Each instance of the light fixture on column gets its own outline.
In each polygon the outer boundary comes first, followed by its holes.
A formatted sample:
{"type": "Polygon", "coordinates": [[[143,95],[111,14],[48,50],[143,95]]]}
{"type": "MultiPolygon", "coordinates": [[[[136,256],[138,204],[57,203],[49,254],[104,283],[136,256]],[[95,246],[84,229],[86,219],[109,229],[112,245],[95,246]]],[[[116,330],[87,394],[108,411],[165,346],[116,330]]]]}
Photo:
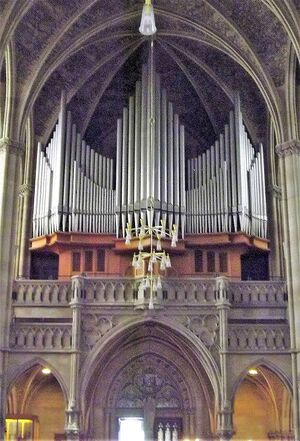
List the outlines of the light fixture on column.
{"type": "Polygon", "coordinates": [[[151,3],[151,0],[145,0],[145,4],[144,4],[142,13],[141,22],[140,24],[139,31],[142,35],[149,36],[153,35],[156,33],[157,29],[155,24],[155,20],[153,6],[151,3]]]}

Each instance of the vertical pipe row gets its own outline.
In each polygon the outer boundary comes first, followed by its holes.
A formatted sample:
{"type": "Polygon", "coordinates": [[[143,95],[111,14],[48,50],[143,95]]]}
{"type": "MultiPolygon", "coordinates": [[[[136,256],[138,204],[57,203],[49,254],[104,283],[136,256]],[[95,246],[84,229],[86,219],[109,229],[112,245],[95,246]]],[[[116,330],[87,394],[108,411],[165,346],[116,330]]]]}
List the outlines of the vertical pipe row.
{"type": "Polygon", "coordinates": [[[265,238],[267,234],[267,221],[263,149],[261,145],[257,153],[253,147],[242,122],[239,97],[235,97],[235,111],[229,114],[229,125],[225,125],[224,134],[220,134],[219,139],[212,146],[199,156],[188,160],[188,186],[186,194],[188,219],[187,226],[187,231],[191,233],[202,233],[240,231],[265,238]]]}

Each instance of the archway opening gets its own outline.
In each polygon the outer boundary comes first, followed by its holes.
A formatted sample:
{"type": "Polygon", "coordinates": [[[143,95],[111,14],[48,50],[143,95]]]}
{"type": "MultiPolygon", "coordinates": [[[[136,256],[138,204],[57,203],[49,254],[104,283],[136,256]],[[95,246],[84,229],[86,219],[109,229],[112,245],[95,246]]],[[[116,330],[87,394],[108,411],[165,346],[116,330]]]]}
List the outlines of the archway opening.
{"type": "Polygon", "coordinates": [[[288,388],[275,372],[264,366],[259,366],[250,368],[245,377],[239,386],[235,396],[234,405],[234,425],[235,435],[233,439],[238,440],[265,441],[272,439],[292,439],[292,408],[291,395],[288,388]]]}
{"type": "Polygon", "coordinates": [[[38,441],[64,439],[65,409],[65,402],[63,392],[57,380],[49,368],[44,367],[40,365],[35,365],[15,380],[10,389],[7,402],[6,437],[6,441],[17,441],[21,440],[32,441],[38,441]]]}
{"type": "MultiPolygon", "coordinates": [[[[215,430],[215,399],[213,387],[201,362],[189,351],[187,341],[166,327],[150,322],[131,328],[121,335],[105,350],[98,357],[93,374],[89,379],[84,400],[88,404],[86,426],[86,433],[91,433],[100,440],[119,439],[120,435],[120,420],[125,430],[130,421],[139,421],[143,427],[145,439],[194,439],[209,434],[208,439],[215,430]]],[[[137,428],[137,436],[142,436],[141,431],[137,428]]]]}
{"type": "Polygon", "coordinates": [[[119,432],[118,441],[126,441],[130,439],[132,441],[144,441],[145,437],[144,435],[144,431],[143,418],[123,417],[119,419],[119,432]]]}

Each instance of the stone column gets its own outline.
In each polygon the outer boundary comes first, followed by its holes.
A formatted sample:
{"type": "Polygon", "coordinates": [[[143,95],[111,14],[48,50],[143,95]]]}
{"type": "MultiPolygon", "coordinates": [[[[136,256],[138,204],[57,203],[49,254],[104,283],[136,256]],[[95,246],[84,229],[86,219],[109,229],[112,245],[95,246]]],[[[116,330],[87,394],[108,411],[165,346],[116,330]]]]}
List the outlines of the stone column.
{"type": "Polygon", "coordinates": [[[79,394],[80,390],[79,377],[80,351],[80,344],[81,336],[80,332],[81,328],[81,310],[84,291],[84,278],[79,276],[74,276],[72,279],[72,299],[70,303],[73,312],[72,329],[72,348],[70,374],[70,387],[68,407],[66,414],[66,423],[65,432],[67,436],[67,441],[80,440],[80,411],[79,394]]]}
{"type": "Polygon", "coordinates": [[[291,358],[293,374],[293,403],[294,423],[295,439],[300,440],[300,403],[299,399],[300,393],[300,296],[300,197],[300,141],[296,140],[292,140],[276,147],[276,151],[279,156],[281,182],[282,188],[283,237],[284,258],[289,299],[288,305],[289,309],[289,320],[291,336],[291,358]]]}
{"type": "Polygon", "coordinates": [[[30,264],[29,260],[30,254],[29,250],[30,244],[29,242],[31,226],[31,218],[32,186],[29,184],[22,184],[19,189],[20,208],[19,239],[18,247],[19,247],[18,253],[17,270],[16,274],[18,278],[29,278],[29,274],[30,264]]]}
{"type": "Polygon", "coordinates": [[[281,209],[282,191],[280,187],[274,184],[269,186],[267,190],[267,194],[269,202],[271,214],[268,220],[269,228],[268,226],[270,240],[272,244],[270,255],[271,259],[270,266],[270,275],[273,280],[279,279],[283,276],[282,247],[282,229],[280,211],[281,209]]]}
{"type": "Polygon", "coordinates": [[[23,169],[22,184],[19,189],[19,206],[18,243],[17,241],[18,248],[16,276],[22,278],[29,278],[30,262],[29,240],[31,236],[32,220],[33,196],[33,186],[34,182],[33,177],[33,170],[36,162],[34,156],[35,152],[34,145],[34,135],[32,123],[32,117],[29,117],[27,121],[26,130],[26,149],[23,169]]]}
{"type": "Polygon", "coordinates": [[[8,138],[2,138],[0,141],[0,238],[0,296],[1,300],[0,319],[0,418],[0,439],[4,439],[5,423],[6,391],[6,374],[7,354],[9,343],[9,328],[11,312],[11,296],[14,271],[15,251],[16,218],[17,196],[20,174],[20,166],[23,150],[20,144],[8,138]]]}
{"type": "Polygon", "coordinates": [[[220,441],[230,440],[234,434],[232,416],[232,406],[228,396],[228,314],[230,307],[230,303],[228,298],[229,284],[227,277],[216,277],[217,307],[219,314],[219,326],[220,348],[219,355],[220,353],[221,383],[221,402],[219,403],[220,407],[218,415],[218,425],[217,434],[220,441]]]}

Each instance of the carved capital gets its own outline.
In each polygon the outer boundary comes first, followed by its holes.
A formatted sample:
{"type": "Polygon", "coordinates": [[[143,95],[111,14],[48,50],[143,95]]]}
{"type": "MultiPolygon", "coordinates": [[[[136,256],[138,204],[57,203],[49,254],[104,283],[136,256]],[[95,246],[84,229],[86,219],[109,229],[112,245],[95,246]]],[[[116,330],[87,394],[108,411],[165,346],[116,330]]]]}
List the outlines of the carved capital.
{"type": "Polygon", "coordinates": [[[19,156],[22,156],[24,152],[24,145],[16,141],[9,138],[1,138],[0,141],[0,153],[3,152],[5,152],[19,156]]]}
{"type": "Polygon", "coordinates": [[[19,196],[24,196],[32,193],[33,188],[32,185],[28,184],[22,184],[21,186],[20,184],[19,191],[19,196]]]}
{"type": "Polygon", "coordinates": [[[276,153],[277,153],[279,157],[285,157],[293,155],[299,155],[300,153],[300,141],[298,140],[291,140],[281,144],[277,145],[276,148],[276,153]]]}
{"type": "Polygon", "coordinates": [[[281,187],[278,186],[274,184],[270,184],[268,187],[268,192],[273,198],[281,200],[282,196],[282,191],[281,187]]]}

